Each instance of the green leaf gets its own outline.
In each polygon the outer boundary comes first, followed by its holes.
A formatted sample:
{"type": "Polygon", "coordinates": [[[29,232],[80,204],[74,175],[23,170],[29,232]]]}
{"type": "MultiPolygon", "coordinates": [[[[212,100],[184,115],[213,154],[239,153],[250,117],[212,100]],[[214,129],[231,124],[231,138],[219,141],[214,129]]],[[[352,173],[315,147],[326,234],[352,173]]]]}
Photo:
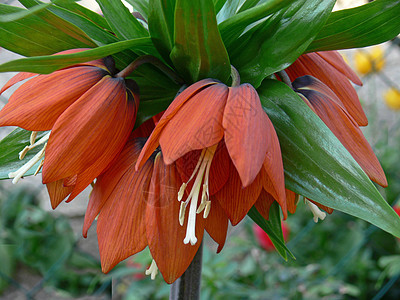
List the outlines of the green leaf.
{"type": "MultiPolygon", "coordinates": [[[[35,15],[29,15],[24,18],[16,21],[5,23],[0,23],[0,46],[13,52],[26,56],[47,55],[62,51],[67,49],[88,47],[88,45],[64,33],[35,15]]],[[[0,4],[0,16],[12,13],[27,11],[21,8],[0,4]]]]}
{"type": "Polygon", "coordinates": [[[279,206],[274,204],[270,207],[269,221],[265,220],[255,207],[253,206],[248,213],[248,216],[259,226],[267,233],[274,245],[278,252],[282,257],[283,259],[287,261],[287,253],[294,259],[295,259],[294,255],[291,252],[286,246],[283,237],[280,217],[279,206]]]}
{"type": "Polygon", "coordinates": [[[16,12],[0,16],[0,22],[9,22],[16,21],[37,13],[45,9],[49,6],[53,4],[51,3],[43,3],[33,7],[32,9],[18,11],[16,12]]]}
{"type": "Polygon", "coordinates": [[[117,37],[102,28],[88,19],[78,14],[61,7],[53,6],[47,9],[54,14],[66,21],[70,22],[76,26],[81,30],[98,45],[101,45],[113,43],[119,41],[117,37]]]}
{"type": "Polygon", "coordinates": [[[231,59],[232,65],[237,68],[241,76],[243,82],[248,82],[257,87],[261,84],[262,80],[268,76],[287,67],[295,61],[306,49],[313,40],[328,18],[335,1],[333,0],[299,0],[293,2],[290,6],[277,12],[265,21],[257,25],[245,33],[238,39],[227,47],[231,59]]]}
{"type": "Polygon", "coordinates": [[[174,46],[170,56],[175,67],[183,78],[187,78],[188,82],[194,82],[200,79],[211,77],[216,78],[224,82],[228,80],[231,68],[230,67],[229,58],[219,32],[214,11],[214,6],[212,0],[195,1],[187,0],[177,0],[175,9],[174,46]]]}
{"type": "MultiPolygon", "coordinates": [[[[61,18],[54,14],[50,10],[45,9],[36,13],[37,16],[44,20],[44,21],[58,29],[58,30],[83,43],[87,46],[91,47],[95,47],[96,45],[83,31],[73,24],[61,18]]],[[[37,6],[43,4],[37,0],[19,0],[25,7],[29,8],[33,8],[37,6]]]]}
{"type": "MultiPolygon", "coordinates": [[[[19,152],[23,150],[26,146],[30,145],[30,139],[31,131],[27,131],[19,128],[17,128],[2,140],[0,142],[0,179],[9,179],[9,173],[17,170],[30,160],[31,158],[43,148],[43,146],[38,146],[28,152],[23,160],[19,160],[19,152]]],[[[31,169],[31,170],[27,172],[25,176],[33,175],[38,165],[38,164],[31,169]]],[[[49,132],[39,132],[36,140],[38,140],[49,132]]]]}
{"type": "Polygon", "coordinates": [[[53,55],[35,57],[25,58],[10,61],[0,65],[0,72],[11,72],[13,71],[18,72],[23,71],[36,73],[47,74],[62,68],[75,64],[101,58],[131,48],[140,49],[145,52],[148,50],[153,50],[150,38],[139,38],[137,39],[123,41],[91,49],[77,53],[52,56],[53,55]]]}
{"type": "Polygon", "coordinates": [[[261,0],[245,0],[238,11],[238,12],[242,12],[246,10],[254,7],[257,6],[260,1],[261,0]]]}
{"type": "Polygon", "coordinates": [[[126,0],[127,2],[147,20],[149,12],[148,13],[149,7],[149,0],[126,0]]]}
{"type": "Polygon", "coordinates": [[[215,12],[217,15],[219,12],[227,1],[228,0],[213,0],[214,4],[215,12]]]}
{"type": "Polygon", "coordinates": [[[103,13],[109,24],[114,32],[120,40],[126,40],[138,38],[142,37],[146,37],[149,35],[148,32],[137,19],[133,16],[125,5],[119,0],[96,0],[100,6],[103,13]]]}
{"type": "MultiPolygon", "coordinates": [[[[274,13],[293,2],[295,0],[271,0],[251,8],[243,11],[239,10],[240,13],[236,14],[219,24],[219,28],[221,33],[222,38],[226,47],[229,48],[236,40],[245,30],[249,25],[274,13]]],[[[248,7],[250,1],[246,1],[243,5],[247,4],[248,7]]]]}
{"type": "Polygon", "coordinates": [[[149,5],[150,9],[148,20],[149,20],[149,29],[152,41],[164,59],[168,62],[170,62],[169,56],[171,51],[173,47],[174,39],[174,24],[175,4],[175,0],[151,0],[149,5]]]}
{"type": "Polygon", "coordinates": [[[101,27],[110,31],[111,31],[111,29],[108,23],[104,18],[104,17],[97,13],[78,4],[74,2],[58,2],[57,5],[63,8],[80,15],[90,20],[94,23],[101,27]]]}
{"type": "Polygon", "coordinates": [[[370,3],[354,8],[333,12],[313,42],[307,47],[307,52],[333,50],[364,47],[381,43],[394,38],[400,33],[400,2],[391,0],[377,0],[370,3]]]}
{"type": "Polygon", "coordinates": [[[233,16],[234,16],[239,8],[241,0],[227,0],[219,11],[217,15],[217,22],[220,23],[233,16]]]}
{"type": "Polygon", "coordinates": [[[361,168],[340,142],[312,110],[301,100],[297,94],[286,85],[275,80],[265,80],[258,90],[263,107],[274,125],[280,142],[285,172],[285,182],[288,189],[327,206],[365,220],[400,238],[400,219],[387,203],[361,168]]]}

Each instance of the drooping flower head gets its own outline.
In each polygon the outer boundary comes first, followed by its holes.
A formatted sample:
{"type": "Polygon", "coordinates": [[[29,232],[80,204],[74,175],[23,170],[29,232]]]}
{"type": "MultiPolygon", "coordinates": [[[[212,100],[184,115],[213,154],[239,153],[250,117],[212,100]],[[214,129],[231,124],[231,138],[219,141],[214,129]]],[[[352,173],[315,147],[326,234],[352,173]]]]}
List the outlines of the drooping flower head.
{"type": "Polygon", "coordinates": [[[184,243],[195,245],[199,240],[196,234],[198,223],[212,211],[215,203],[220,206],[233,225],[238,224],[253,205],[261,207],[265,200],[264,193],[278,201],[286,218],[287,212],[282,161],[279,144],[273,125],[263,110],[256,90],[248,84],[230,87],[211,79],[204,79],[187,88],[173,101],[160,120],[142,150],[136,165],[137,169],[141,168],[156,148],[160,145],[165,165],[176,163],[183,182],[177,198],[181,201],[180,216],[181,225],[188,209],[188,224],[184,243]],[[203,217],[196,215],[203,212],[203,217]],[[261,204],[257,204],[259,197],[261,204]]]}
{"type": "MultiPolygon", "coordinates": [[[[116,72],[113,60],[110,56],[106,58],[79,64],[45,75],[39,75],[22,84],[12,95],[6,105],[0,112],[0,126],[17,126],[27,130],[36,131],[44,131],[51,130],[42,152],[42,156],[37,158],[38,162],[45,155],[43,167],[43,183],[47,184],[54,208],[69,194],[71,200],[96,178],[108,165],[116,155],[120,152],[133,128],[138,106],[138,88],[133,81],[115,76],[116,72]]],[[[18,81],[37,75],[30,73],[20,73],[10,80],[2,90],[2,92],[18,81]]],[[[85,50],[75,49],[59,53],[64,54],[85,50]]]]}
{"type": "Polygon", "coordinates": [[[338,52],[334,51],[329,51],[325,52],[320,52],[304,54],[291,66],[287,70],[288,75],[293,82],[293,87],[305,102],[321,119],[342,143],[371,179],[375,182],[385,187],[387,184],[386,178],[381,166],[372,149],[359,128],[359,126],[366,126],[368,122],[360,103],[356,92],[350,82],[350,80],[359,85],[363,84],[358,77],[345,62],[338,52]]]}

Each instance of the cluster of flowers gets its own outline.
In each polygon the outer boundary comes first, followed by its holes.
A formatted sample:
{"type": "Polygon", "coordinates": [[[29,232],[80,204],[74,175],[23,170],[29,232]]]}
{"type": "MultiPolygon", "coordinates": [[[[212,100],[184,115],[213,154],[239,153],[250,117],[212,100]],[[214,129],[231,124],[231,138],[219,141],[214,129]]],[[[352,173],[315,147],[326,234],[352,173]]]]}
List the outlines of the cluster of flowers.
{"type": "MultiPolygon", "coordinates": [[[[108,272],[118,263],[148,246],[154,260],[148,272],[154,277],[158,268],[167,283],[174,282],[188,267],[198,249],[205,230],[218,245],[218,252],[223,249],[229,223],[237,225],[254,205],[267,220],[271,204],[276,200],[286,220],[288,212],[295,213],[298,196],[285,188],[284,173],[279,141],[272,123],[262,108],[256,89],[250,85],[237,83],[229,87],[215,79],[204,79],[189,86],[176,97],[165,112],[153,117],[134,130],[134,126],[139,104],[139,87],[115,69],[112,58],[108,58],[75,65],[47,75],[20,73],[10,80],[0,93],[16,83],[30,78],[16,90],[0,113],[0,126],[16,126],[35,132],[52,130],[49,134],[26,149],[44,145],[42,151],[29,163],[28,167],[42,160],[42,178],[47,187],[53,209],[64,200],[71,201],[84,189],[94,182],[84,222],[83,233],[84,237],[97,215],[97,230],[103,271],[108,272]]],[[[285,81],[323,121],[339,139],[372,180],[384,187],[387,183],[382,168],[358,126],[367,126],[367,120],[351,82],[361,84],[359,78],[346,64],[337,52],[329,52],[304,54],[286,70],[287,77],[277,75],[277,79],[285,81]]],[[[306,200],[317,220],[326,216],[319,208],[331,214],[332,209],[311,200],[306,200]]],[[[23,177],[26,167],[12,174],[17,178],[23,177]]],[[[62,53],[82,51],[78,49],[62,53]]]]}

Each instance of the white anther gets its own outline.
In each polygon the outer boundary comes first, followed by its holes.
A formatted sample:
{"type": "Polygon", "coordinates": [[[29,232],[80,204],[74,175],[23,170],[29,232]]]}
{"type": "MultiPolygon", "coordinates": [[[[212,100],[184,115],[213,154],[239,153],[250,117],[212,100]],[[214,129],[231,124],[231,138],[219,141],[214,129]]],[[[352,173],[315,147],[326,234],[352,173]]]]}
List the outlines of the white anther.
{"type": "Polygon", "coordinates": [[[154,259],[153,259],[151,264],[149,268],[145,271],[145,275],[150,275],[150,276],[153,281],[158,273],[158,268],[154,259]]]}
{"type": "Polygon", "coordinates": [[[322,211],[313,203],[305,199],[306,204],[308,205],[310,209],[313,214],[313,219],[315,223],[317,223],[319,219],[324,220],[326,216],[326,213],[322,211]]]}

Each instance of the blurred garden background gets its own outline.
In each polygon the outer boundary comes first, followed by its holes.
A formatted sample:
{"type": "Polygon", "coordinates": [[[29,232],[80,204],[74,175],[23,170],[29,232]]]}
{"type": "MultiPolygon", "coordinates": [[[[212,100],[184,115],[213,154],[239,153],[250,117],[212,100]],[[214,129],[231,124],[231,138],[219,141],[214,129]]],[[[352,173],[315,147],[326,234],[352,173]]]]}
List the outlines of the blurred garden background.
{"type": "MultiPolygon", "coordinates": [[[[255,228],[250,220],[246,220],[235,227],[230,228],[226,245],[220,254],[215,255],[216,245],[207,237],[204,251],[201,299],[301,299],[400,299],[400,241],[372,225],[336,211],[322,222],[314,223],[311,212],[301,202],[296,213],[283,223],[287,244],[297,259],[285,262],[274,250],[268,239],[255,228]]],[[[89,191],[85,192],[71,203],[60,205],[56,211],[51,210],[49,200],[39,176],[26,178],[16,185],[12,185],[11,181],[0,182],[0,299],[111,299],[111,290],[115,299],[168,299],[169,287],[160,277],[153,281],[143,273],[152,261],[146,250],[121,264],[108,274],[101,274],[95,224],[91,228],[86,240],[82,238],[81,232],[89,191]]],[[[396,208],[400,205],[400,37],[384,44],[368,48],[341,52],[349,64],[357,71],[365,86],[356,88],[370,124],[363,131],[378,157],[386,173],[389,185],[386,189],[378,188],[386,200],[396,208]]],[[[0,48],[0,64],[18,57],[14,54],[0,48]]],[[[356,6],[366,1],[349,1],[337,2],[339,8],[356,6]]],[[[0,86],[4,85],[14,74],[0,74],[0,86]]],[[[15,89],[15,87],[0,96],[1,107],[15,89]]],[[[0,134],[2,138],[10,132],[10,128],[2,128],[0,134]]],[[[92,8],[94,1],[80,1],[92,8]]],[[[4,3],[18,5],[15,1],[2,1],[4,3]]]]}

